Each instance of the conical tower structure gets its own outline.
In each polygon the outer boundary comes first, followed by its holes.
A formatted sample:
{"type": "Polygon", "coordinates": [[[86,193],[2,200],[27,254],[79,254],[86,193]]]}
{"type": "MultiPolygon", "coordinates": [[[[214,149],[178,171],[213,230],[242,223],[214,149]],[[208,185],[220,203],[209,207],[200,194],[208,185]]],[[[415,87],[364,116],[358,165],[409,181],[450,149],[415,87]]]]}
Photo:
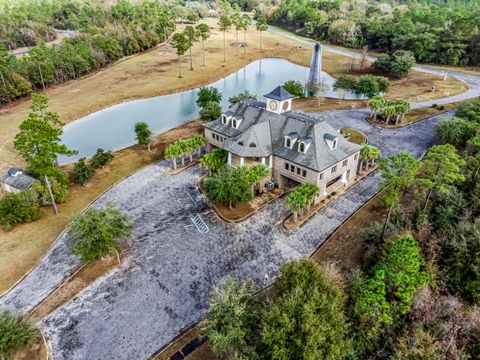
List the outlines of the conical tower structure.
{"type": "Polygon", "coordinates": [[[321,82],[322,60],[322,48],[320,44],[321,43],[316,43],[313,49],[309,74],[307,82],[307,85],[316,85],[320,83],[321,82]]]}

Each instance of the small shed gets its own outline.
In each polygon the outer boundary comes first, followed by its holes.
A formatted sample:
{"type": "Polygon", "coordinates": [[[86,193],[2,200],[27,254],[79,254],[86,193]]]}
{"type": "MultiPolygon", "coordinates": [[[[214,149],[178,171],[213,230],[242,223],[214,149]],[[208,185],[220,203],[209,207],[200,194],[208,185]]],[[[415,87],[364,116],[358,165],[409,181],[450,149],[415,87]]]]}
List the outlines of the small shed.
{"type": "Polygon", "coordinates": [[[9,192],[17,192],[23,190],[28,190],[36,180],[35,178],[23,172],[23,170],[18,168],[12,167],[5,172],[0,178],[0,182],[2,187],[4,191],[9,192]]]}

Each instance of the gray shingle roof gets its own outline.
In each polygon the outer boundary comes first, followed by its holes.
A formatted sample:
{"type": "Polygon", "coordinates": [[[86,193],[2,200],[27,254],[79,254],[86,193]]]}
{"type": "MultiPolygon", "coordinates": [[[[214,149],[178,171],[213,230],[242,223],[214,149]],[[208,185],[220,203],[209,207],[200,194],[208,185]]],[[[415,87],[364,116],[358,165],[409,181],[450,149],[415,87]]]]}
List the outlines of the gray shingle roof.
{"type": "Polygon", "coordinates": [[[26,174],[20,169],[13,167],[5,172],[0,178],[1,182],[19,190],[26,190],[30,188],[33,183],[36,179],[26,174]]]}
{"type": "Polygon", "coordinates": [[[237,130],[228,125],[222,124],[221,118],[203,125],[207,128],[230,137],[224,148],[238,155],[248,157],[263,157],[272,154],[283,158],[317,171],[321,171],[344,159],[360,150],[361,146],[348,141],[329,125],[328,121],[329,115],[325,114],[317,118],[299,111],[293,111],[277,114],[266,110],[264,103],[244,101],[229,108],[234,114],[243,116],[243,120],[237,130]],[[285,147],[285,136],[294,133],[299,136],[293,145],[292,149],[285,147]],[[311,144],[305,154],[298,151],[299,142],[303,140],[311,144]],[[338,139],[337,149],[331,150],[326,142],[326,138],[332,141],[336,138],[338,139]],[[249,147],[252,142],[257,147],[249,147]]]}
{"type": "Polygon", "coordinates": [[[282,86],[279,86],[273,90],[268,94],[265,94],[264,97],[276,100],[281,101],[289,99],[296,97],[290,93],[282,86]]]}

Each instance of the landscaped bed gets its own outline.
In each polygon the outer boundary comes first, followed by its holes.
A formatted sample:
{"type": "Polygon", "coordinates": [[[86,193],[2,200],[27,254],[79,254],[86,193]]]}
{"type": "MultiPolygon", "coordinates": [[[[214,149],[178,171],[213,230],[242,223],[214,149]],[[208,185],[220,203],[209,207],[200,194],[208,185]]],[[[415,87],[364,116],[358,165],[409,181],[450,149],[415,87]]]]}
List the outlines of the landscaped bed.
{"type": "MultiPolygon", "coordinates": [[[[228,222],[239,222],[248,218],[261,209],[269,203],[282,196],[285,192],[283,189],[275,188],[270,191],[265,191],[260,194],[256,194],[249,202],[240,202],[236,204],[230,209],[228,204],[210,203],[221,219],[228,222]]],[[[200,189],[207,198],[207,192],[204,185],[204,180],[207,176],[203,176],[198,183],[200,189]]]]}
{"type": "Polygon", "coordinates": [[[367,136],[361,132],[348,127],[344,127],[340,129],[340,131],[342,135],[346,132],[350,134],[346,139],[352,142],[357,144],[362,145],[366,144],[367,140],[367,136]]]}
{"type": "Polygon", "coordinates": [[[283,223],[284,227],[289,230],[296,230],[299,228],[313,216],[321,209],[334,200],[343,194],[347,191],[356,183],[376,170],[376,166],[368,168],[368,170],[357,175],[357,177],[353,183],[348,188],[342,187],[333,192],[323,199],[318,202],[318,204],[312,206],[308,209],[302,213],[298,215],[297,222],[294,221],[294,215],[289,216],[283,223]]]}

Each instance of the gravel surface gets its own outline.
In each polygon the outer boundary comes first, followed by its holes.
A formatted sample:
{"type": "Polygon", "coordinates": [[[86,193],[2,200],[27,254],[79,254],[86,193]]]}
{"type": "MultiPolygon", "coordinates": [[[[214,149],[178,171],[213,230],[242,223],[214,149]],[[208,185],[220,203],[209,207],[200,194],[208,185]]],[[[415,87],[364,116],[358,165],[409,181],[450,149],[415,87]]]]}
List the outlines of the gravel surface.
{"type": "MultiPolygon", "coordinates": [[[[346,219],[376,193],[379,179],[376,173],[362,180],[341,197],[327,206],[296,232],[289,232],[279,225],[288,214],[282,201],[276,201],[243,223],[232,225],[219,221],[195,186],[202,172],[197,166],[170,177],[163,174],[167,163],[160,162],[141,171],[117,185],[97,200],[93,206],[102,207],[109,201],[113,201],[121,210],[128,213],[134,221],[134,229],[131,241],[134,249],[122,265],[84,291],[76,298],[45,318],[40,324],[49,339],[54,359],[145,359],[167,343],[184,329],[201,318],[205,312],[211,288],[229,276],[238,279],[254,279],[259,286],[266,286],[265,273],[272,281],[281,266],[287,261],[308,256],[346,219]],[[211,230],[205,234],[199,234],[189,217],[199,212],[211,230]]],[[[399,129],[382,129],[374,127],[363,120],[366,110],[332,112],[334,128],[349,126],[364,132],[369,136],[369,142],[381,148],[386,156],[405,150],[418,158],[434,141],[434,126],[439,119],[452,117],[451,112],[399,129]]],[[[28,311],[77,266],[78,262],[68,251],[68,237],[63,237],[43,263],[11,292],[0,300],[0,306],[21,311],[28,311]]]]}

